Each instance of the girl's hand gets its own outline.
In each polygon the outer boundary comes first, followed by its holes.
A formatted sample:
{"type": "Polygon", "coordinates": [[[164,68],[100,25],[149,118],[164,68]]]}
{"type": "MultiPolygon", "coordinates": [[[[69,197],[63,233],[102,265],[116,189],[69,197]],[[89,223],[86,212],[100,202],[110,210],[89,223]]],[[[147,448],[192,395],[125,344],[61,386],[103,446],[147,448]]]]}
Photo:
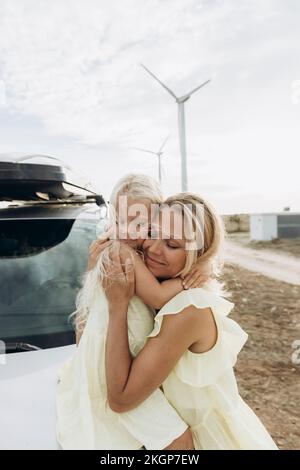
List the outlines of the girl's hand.
{"type": "Polygon", "coordinates": [[[128,304],[135,293],[135,275],[133,261],[130,255],[130,251],[120,247],[120,244],[115,243],[111,251],[110,256],[111,260],[108,266],[106,266],[106,271],[107,275],[103,281],[103,285],[109,305],[114,307],[114,309],[122,307],[122,309],[127,311],[128,304]]]}
{"type": "Polygon", "coordinates": [[[212,275],[213,271],[213,266],[211,261],[208,261],[202,264],[199,260],[198,262],[194,264],[189,272],[183,279],[183,285],[184,289],[194,288],[198,288],[207,282],[212,275]]]}
{"type": "Polygon", "coordinates": [[[91,243],[89,250],[89,256],[87,268],[88,271],[92,270],[96,264],[97,261],[100,254],[110,243],[110,237],[112,233],[112,227],[105,232],[101,235],[101,237],[91,243]]]}

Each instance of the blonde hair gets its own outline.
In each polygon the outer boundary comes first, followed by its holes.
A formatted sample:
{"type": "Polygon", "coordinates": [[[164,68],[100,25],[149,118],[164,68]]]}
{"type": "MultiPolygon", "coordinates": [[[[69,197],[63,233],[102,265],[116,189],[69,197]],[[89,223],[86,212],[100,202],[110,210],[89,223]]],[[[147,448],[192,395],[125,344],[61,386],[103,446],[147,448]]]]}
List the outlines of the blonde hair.
{"type": "MultiPolygon", "coordinates": [[[[106,274],[106,270],[105,266],[110,262],[110,254],[112,245],[117,242],[112,240],[110,245],[104,250],[100,254],[95,266],[92,270],[86,272],[83,278],[83,286],[77,295],[76,304],[76,310],[69,316],[74,320],[76,331],[82,331],[84,327],[88,317],[90,307],[95,300],[95,296],[99,293],[101,284],[106,274]]],[[[158,182],[149,176],[142,174],[128,174],[119,180],[113,189],[110,198],[111,212],[115,212],[119,196],[125,195],[130,198],[135,199],[147,199],[154,204],[160,204],[163,200],[163,196],[162,191],[158,182]]]]}
{"type": "Polygon", "coordinates": [[[159,204],[163,202],[163,194],[160,186],[158,182],[154,179],[147,175],[141,174],[129,174],[121,178],[113,188],[109,202],[116,208],[118,197],[122,195],[126,195],[133,199],[147,199],[153,203],[159,204]]]}
{"type": "Polygon", "coordinates": [[[216,279],[221,273],[223,265],[222,253],[225,236],[225,229],[221,218],[210,203],[200,196],[189,192],[185,192],[167,198],[163,203],[170,207],[175,206],[181,208],[184,215],[185,231],[187,238],[192,239],[195,232],[201,232],[203,237],[203,242],[200,249],[191,249],[187,250],[186,262],[184,267],[177,275],[185,276],[190,270],[195,262],[203,264],[204,268],[210,262],[212,266],[212,271],[210,279],[206,282],[205,287],[209,289],[217,292],[221,295],[229,295],[225,292],[223,284],[216,279]],[[196,209],[201,204],[202,211],[196,209]]]}

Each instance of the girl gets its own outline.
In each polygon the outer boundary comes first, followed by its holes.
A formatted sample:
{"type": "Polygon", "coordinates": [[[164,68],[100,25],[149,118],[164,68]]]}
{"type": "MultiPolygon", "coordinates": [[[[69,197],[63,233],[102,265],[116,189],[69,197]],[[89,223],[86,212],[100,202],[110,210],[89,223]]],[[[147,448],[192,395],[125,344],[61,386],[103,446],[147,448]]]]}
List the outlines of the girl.
{"type": "MultiPolygon", "coordinates": [[[[188,427],[168,402],[160,389],[155,390],[142,404],[131,411],[120,415],[111,410],[107,402],[107,389],[105,375],[105,346],[108,318],[108,307],[106,298],[100,282],[106,277],[105,263],[109,262],[110,251],[116,242],[112,240],[103,243],[95,265],[87,272],[83,288],[79,295],[76,316],[76,328],[78,347],[73,358],[60,369],[57,399],[57,439],[63,449],[138,449],[144,446],[148,449],[178,448],[189,449],[194,447],[188,427]]],[[[140,351],[153,327],[153,312],[142,301],[154,308],[159,308],[183,289],[182,282],[180,278],[159,283],[146,267],[137,254],[139,261],[139,281],[136,287],[136,294],[128,305],[128,331],[130,352],[134,356],[140,351]]],[[[112,206],[116,209],[116,224],[120,233],[128,237],[125,241],[134,249],[140,249],[143,240],[139,237],[144,231],[128,234],[124,228],[125,222],[139,228],[145,227],[148,233],[150,203],[161,203],[162,197],[160,189],[154,180],[144,175],[129,175],[121,180],[114,190],[111,199],[112,206]],[[120,200],[126,196],[127,207],[126,220],[122,220],[123,215],[119,216],[120,200]],[[137,204],[146,209],[146,216],[140,213],[137,217],[131,209],[137,204]]],[[[200,277],[196,267],[193,272],[193,276],[200,277]]]]}
{"type": "MultiPolygon", "coordinates": [[[[134,254],[128,255],[128,247],[125,254],[115,252],[107,273],[112,280],[109,284],[104,280],[109,309],[109,321],[106,346],[106,373],[109,405],[118,413],[128,412],[142,403],[161,385],[165,395],[187,424],[191,427],[195,449],[277,449],[276,445],[260,421],[239,395],[233,369],[238,354],[247,339],[246,333],[232,320],[227,317],[233,307],[232,303],[222,298],[219,292],[211,290],[212,280],[208,281],[204,287],[182,291],[173,297],[156,315],[154,328],[144,346],[135,357],[130,354],[127,331],[127,306],[139,283],[136,265],[139,261],[134,254]]],[[[186,211],[190,216],[185,218],[185,236],[176,239],[172,237],[175,224],[173,219],[170,226],[172,245],[160,232],[157,240],[147,239],[144,243],[145,261],[148,268],[156,277],[165,279],[175,276],[183,269],[187,269],[196,258],[217,257],[222,237],[222,228],[218,217],[209,205],[198,196],[186,193],[167,199],[168,206],[177,206],[177,213],[181,218],[186,211]],[[187,241],[203,227],[195,206],[200,204],[204,207],[204,247],[200,250],[187,250],[187,241]]],[[[160,223],[164,213],[163,208],[160,215],[160,223]]]]}

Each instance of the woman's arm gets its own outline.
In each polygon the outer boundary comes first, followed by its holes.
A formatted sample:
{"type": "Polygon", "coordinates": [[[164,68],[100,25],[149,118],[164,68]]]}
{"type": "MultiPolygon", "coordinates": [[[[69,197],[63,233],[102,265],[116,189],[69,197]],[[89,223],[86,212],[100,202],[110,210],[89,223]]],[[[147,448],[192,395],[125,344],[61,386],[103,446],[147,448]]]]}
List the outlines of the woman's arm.
{"type": "Polygon", "coordinates": [[[106,343],[106,355],[105,359],[108,400],[111,408],[117,412],[124,412],[136,407],[147,398],[162,384],[186,350],[199,339],[199,332],[196,316],[200,315],[195,307],[191,306],[183,310],[180,314],[168,315],[164,317],[160,333],[155,337],[149,339],[136,358],[132,358],[129,349],[127,327],[127,309],[126,305],[111,302],[109,306],[109,316],[108,331],[106,343]]]}
{"type": "Polygon", "coordinates": [[[125,267],[124,273],[121,264],[114,253],[114,261],[109,283],[105,287],[109,305],[109,318],[105,361],[108,398],[111,408],[117,412],[129,411],[137,406],[159,387],[170,373],[180,358],[189,347],[201,338],[201,333],[207,315],[211,315],[210,309],[201,309],[201,315],[198,308],[190,306],[179,313],[165,316],[159,334],[155,337],[149,338],[146,344],[136,358],[132,358],[129,349],[127,327],[127,310],[134,284],[134,271],[129,269],[129,263],[125,267]]]}

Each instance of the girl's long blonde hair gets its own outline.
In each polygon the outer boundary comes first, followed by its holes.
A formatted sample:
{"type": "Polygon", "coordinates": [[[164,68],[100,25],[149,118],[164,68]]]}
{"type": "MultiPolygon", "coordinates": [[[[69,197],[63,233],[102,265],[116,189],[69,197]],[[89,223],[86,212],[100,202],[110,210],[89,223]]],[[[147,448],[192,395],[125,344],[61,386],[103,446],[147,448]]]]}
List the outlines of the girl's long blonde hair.
{"type": "MultiPolygon", "coordinates": [[[[86,323],[88,316],[90,307],[93,303],[97,294],[100,290],[103,278],[107,275],[105,266],[110,262],[110,254],[112,245],[116,242],[112,240],[109,246],[101,252],[94,268],[84,274],[83,279],[83,285],[77,296],[76,303],[76,310],[70,316],[75,324],[76,331],[82,331],[86,323]]],[[[118,200],[119,196],[126,196],[132,199],[147,199],[150,203],[157,204],[161,204],[163,200],[163,195],[159,184],[152,178],[146,175],[140,174],[128,174],[118,181],[112,191],[109,203],[111,208],[110,212],[113,216],[117,210],[118,200]]]]}

